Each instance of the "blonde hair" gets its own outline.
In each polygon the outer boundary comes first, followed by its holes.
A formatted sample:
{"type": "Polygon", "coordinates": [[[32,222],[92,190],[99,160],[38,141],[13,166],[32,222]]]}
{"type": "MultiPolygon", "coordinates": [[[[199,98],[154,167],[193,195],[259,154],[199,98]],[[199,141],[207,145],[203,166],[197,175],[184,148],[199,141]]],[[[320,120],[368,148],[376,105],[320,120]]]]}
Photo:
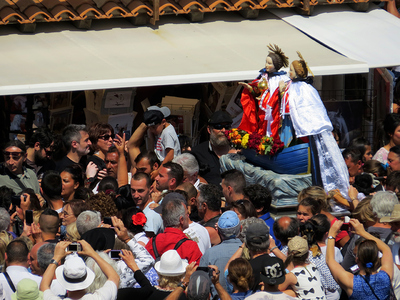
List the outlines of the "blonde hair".
{"type": "Polygon", "coordinates": [[[75,222],[68,224],[66,227],[66,234],[68,238],[69,241],[74,242],[79,241],[81,237],[77,229],[76,222],[75,222]]]}
{"type": "Polygon", "coordinates": [[[331,208],[328,201],[328,197],[325,191],[322,187],[316,186],[311,186],[302,190],[298,195],[297,199],[299,203],[304,199],[307,198],[311,198],[319,202],[322,210],[327,211],[331,208]]]}
{"type": "Polygon", "coordinates": [[[159,286],[164,289],[165,288],[175,289],[181,281],[183,277],[185,274],[180,275],[176,276],[166,276],[159,274],[158,273],[159,279],[159,286]]]}
{"type": "Polygon", "coordinates": [[[4,230],[0,232],[0,265],[3,266],[4,266],[5,260],[5,254],[7,246],[13,239],[12,235],[8,232],[4,230]]]}
{"type": "Polygon", "coordinates": [[[356,208],[354,210],[352,214],[353,217],[357,219],[362,223],[364,224],[368,222],[376,222],[375,214],[374,213],[372,207],[370,203],[372,198],[372,196],[367,196],[367,197],[362,200],[364,201],[360,201],[356,208]]]}

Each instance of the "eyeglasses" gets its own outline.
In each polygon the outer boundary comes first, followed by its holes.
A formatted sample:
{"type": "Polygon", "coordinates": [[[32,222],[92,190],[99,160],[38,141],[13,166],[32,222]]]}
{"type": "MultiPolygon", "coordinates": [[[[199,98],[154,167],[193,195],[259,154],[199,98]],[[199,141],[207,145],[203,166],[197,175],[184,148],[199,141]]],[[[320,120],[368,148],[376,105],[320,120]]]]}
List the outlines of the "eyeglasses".
{"type": "Polygon", "coordinates": [[[108,134],[100,136],[99,135],[99,139],[108,140],[111,138],[114,139],[115,135],[113,134],[110,135],[108,134]]]}
{"type": "Polygon", "coordinates": [[[234,204],[240,205],[244,204],[245,203],[243,202],[247,200],[238,200],[234,202],[236,203],[234,204]]]}
{"type": "Polygon", "coordinates": [[[6,160],[11,156],[13,160],[17,160],[25,153],[23,152],[13,152],[3,151],[4,156],[6,160]]]}
{"type": "Polygon", "coordinates": [[[222,130],[224,127],[226,131],[227,130],[231,129],[231,124],[213,124],[212,127],[217,130],[222,130]]]}

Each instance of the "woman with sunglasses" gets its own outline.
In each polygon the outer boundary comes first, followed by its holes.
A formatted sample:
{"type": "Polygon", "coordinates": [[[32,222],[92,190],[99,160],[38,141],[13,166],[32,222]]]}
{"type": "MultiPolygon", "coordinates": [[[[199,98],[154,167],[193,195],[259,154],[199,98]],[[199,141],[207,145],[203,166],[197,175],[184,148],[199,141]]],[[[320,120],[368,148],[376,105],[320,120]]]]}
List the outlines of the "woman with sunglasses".
{"type": "Polygon", "coordinates": [[[92,162],[98,167],[98,172],[97,176],[101,175],[101,179],[102,178],[107,175],[106,170],[106,165],[105,160],[106,154],[110,147],[113,145],[114,133],[113,127],[109,124],[105,123],[96,123],[91,126],[90,127],[88,132],[91,143],[91,148],[93,155],[88,159],[87,163],[92,162]]]}

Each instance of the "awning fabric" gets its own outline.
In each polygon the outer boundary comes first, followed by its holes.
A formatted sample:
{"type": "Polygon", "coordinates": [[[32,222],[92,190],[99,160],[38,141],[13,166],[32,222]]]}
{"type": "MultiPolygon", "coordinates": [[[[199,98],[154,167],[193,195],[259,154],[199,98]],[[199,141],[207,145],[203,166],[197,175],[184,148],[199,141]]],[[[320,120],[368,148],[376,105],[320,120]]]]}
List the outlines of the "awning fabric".
{"type": "MultiPolygon", "coordinates": [[[[144,27],[135,27],[124,19],[93,21],[91,30],[83,31],[66,22],[38,24],[36,34],[22,34],[13,27],[7,26],[0,27],[0,68],[3,72],[0,76],[0,95],[115,88],[193,83],[247,80],[257,77],[259,69],[264,67],[268,43],[278,44],[291,60],[297,59],[296,50],[301,51],[315,75],[361,73],[369,71],[365,63],[341,55],[323,46],[295,28],[266,11],[261,11],[258,20],[246,20],[237,14],[231,12],[206,14],[203,23],[191,23],[181,16],[163,16],[158,28],[144,27]]],[[[384,50],[376,54],[381,58],[386,55],[384,50]]]]}
{"type": "Polygon", "coordinates": [[[387,67],[400,65],[400,41],[399,37],[400,29],[400,19],[370,3],[370,9],[366,12],[356,12],[346,5],[333,5],[315,6],[312,16],[303,16],[296,14],[291,10],[274,9],[270,11],[275,15],[329,47],[335,50],[349,58],[360,61],[366,62],[370,68],[387,67]]]}

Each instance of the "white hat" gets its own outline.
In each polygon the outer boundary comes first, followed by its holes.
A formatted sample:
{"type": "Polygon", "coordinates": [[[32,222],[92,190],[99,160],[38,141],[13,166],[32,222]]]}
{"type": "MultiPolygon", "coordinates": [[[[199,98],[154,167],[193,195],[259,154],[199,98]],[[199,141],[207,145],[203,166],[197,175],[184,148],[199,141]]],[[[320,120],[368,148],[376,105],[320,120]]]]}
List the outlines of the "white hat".
{"type": "Polygon", "coordinates": [[[71,291],[83,290],[90,286],[95,278],[95,274],[86,266],[82,258],[81,258],[75,253],[67,256],[64,265],[57,267],[56,272],[56,277],[59,282],[66,290],[71,291]]]}
{"type": "Polygon", "coordinates": [[[182,275],[186,272],[186,268],[188,264],[186,260],[182,259],[176,250],[169,250],[162,254],[160,261],[156,262],[154,267],[157,272],[161,275],[168,276],[177,276],[182,275]]]}
{"type": "Polygon", "coordinates": [[[162,112],[164,116],[164,118],[167,118],[171,113],[169,108],[165,106],[160,108],[161,107],[155,106],[151,106],[147,108],[148,111],[152,110],[156,110],[162,112]]]}

